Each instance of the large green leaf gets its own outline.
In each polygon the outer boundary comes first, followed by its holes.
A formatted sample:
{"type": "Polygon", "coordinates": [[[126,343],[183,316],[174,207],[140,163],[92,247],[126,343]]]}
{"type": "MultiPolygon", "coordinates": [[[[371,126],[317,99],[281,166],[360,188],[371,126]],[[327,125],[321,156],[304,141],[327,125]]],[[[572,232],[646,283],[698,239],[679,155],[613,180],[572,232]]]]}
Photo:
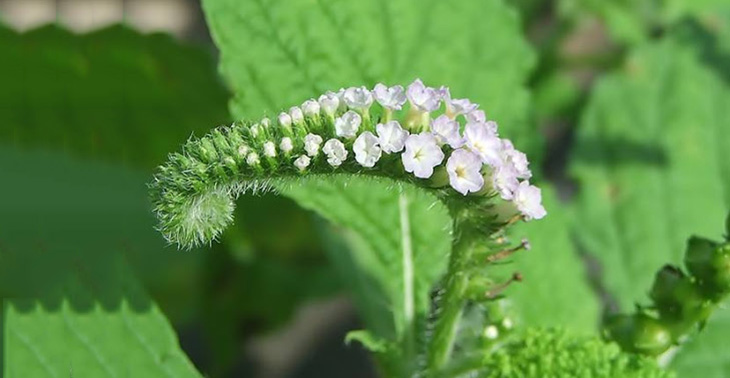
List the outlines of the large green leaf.
{"type": "MultiPolygon", "coordinates": [[[[656,271],[665,263],[680,264],[686,239],[693,234],[716,238],[723,232],[723,221],[730,205],[730,172],[726,155],[730,147],[730,123],[726,114],[730,101],[730,92],[721,79],[699,63],[692,49],[668,39],[660,43],[645,46],[630,57],[623,71],[601,80],[584,116],[578,137],[573,171],[581,183],[578,204],[579,219],[575,228],[576,237],[586,249],[601,260],[605,286],[625,310],[634,301],[642,301],[656,271]]],[[[716,371],[718,376],[727,375],[727,357],[719,354],[703,355],[703,351],[721,348],[717,342],[728,335],[726,322],[713,320],[678,358],[680,373],[690,375],[692,365],[716,371]]]]}

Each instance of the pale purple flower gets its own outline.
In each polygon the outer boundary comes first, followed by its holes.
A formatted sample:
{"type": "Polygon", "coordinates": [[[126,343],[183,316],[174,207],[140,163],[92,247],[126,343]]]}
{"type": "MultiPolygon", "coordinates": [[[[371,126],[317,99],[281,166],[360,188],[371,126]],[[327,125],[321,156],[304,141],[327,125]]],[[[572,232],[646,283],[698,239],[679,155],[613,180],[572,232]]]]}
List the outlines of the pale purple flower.
{"type": "Polygon", "coordinates": [[[446,113],[452,118],[462,114],[469,114],[477,109],[478,105],[473,103],[468,99],[452,99],[451,96],[450,91],[447,87],[442,87],[442,91],[446,108],[446,113]]]}
{"type": "Polygon", "coordinates": [[[346,89],[343,96],[344,100],[349,108],[364,111],[366,111],[369,109],[373,102],[373,97],[371,92],[367,88],[363,86],[364,87],[353,87],[346,89]]]}
{"type": "Polygon", "coordinates": [[[516,173],[510,166],[503,166],[493,170],[491,178],[494,189],[499,193],[501,198],[507,200],[512,200],[514,196],[514,192],[518,189],[519,183],[516,173]]]}
{"type": "Polygon", "coordinates": [[[335,127],[336,135],[340,137],[350,138],[354,138],[356,135],[362,120],[361,116],[357,113],[353,111],[348,111],[339,117],[335,120],[335,127]]]}
{"type": "Polygon", "coordinates": [[[470,123],[466,125],[464,135],[466,145],[474,152],[479,155],[483,162],[493,167],[498,167],[502,165],[502,160],[501,156],[502,144],[501,140],[493,134],[485,123],[470,123]]]}
{"type": "Polygon", "coordinates": [[[465,117],[468,123],[481,123],[486,122],[486,116],[483,110],[473,110],[473,111],[466,113],[465,112],[465,117]]]}
{"type": "Polygon", "coordinates": [[[400,110],[407,99],[404,90],[404,89],[400,84],[392,87],[388,87],[381,83],[375,85],[373,92],[375,99],[382,107],[394,110],[400,110]]]}
{"type": "Polygon", "coordinates": [[[380,158],[382,153],[378,138],[372,133],[368,131],[365,131],[358,136],[353,145],[353,150],[355,154],[355,158],[358,163],[364,167],[373,167],[380,158]]]}
{"type": "Polygon", "coordinates": [[[458,122],[449,118],[447,115],[441,115],[432,121],[431,126],[431,130],[434,135],[440,144],[447,144],[454,148],[459,148],[465,143],[460,133],[460,126],[458,122]]]}
{"type": "Polygon", "coordinates": [[[439,108],[442,96],[442,92],[430,87],[426,87],[420,79],[416,79],[408,88],[406,94],[408,99],[413,107],[422,112],[430,112],[439,108]]]}
{"type": "Polygon", "coordinates": [[[528,181],[522,181],[515,192],[514,195],[513,201],[517,208],[524,216],[526,220],[539,219],[543,218],[547,214],[545,208],[541,205],[542,198],[540,189],[534,186],[530,185],[528,181]]]}
{"type": "Polygon", "coordinates": [[[334,116],[340,104],[340,99],[338,95],[330,91],[329,91],[319,97],[318,100],[321,109],[326,115],[330,116],[334,116]]]}
{"type": "Polygon", "coordinates": [[[384,124],[380,124],[376,125],[376,129],[379,139],[379,143],[383,152],[390,153],[400,152],[405,147],[405,142],[409,135],[409,132],[403,129],[399,123],[400,122],[393,120],[395,121],[390,121],[384,124]]]}
{"type": "Polygon", "coordinates": [[[465,196],[470,192],[476,192],[482,189],[484,182],[484,178],[481,172],[483,164],[479,156],[465,149],[458,149],[453,151],[446,164],[446,168],[449,176],[450,184],[453,188],[465,196]]]}
{"type": "Polygon", "coordinates": [[[529,168],[529,163],[526,154],[514,148],[513,144],[508,139],[502,139],[502,157],[504,164],[509,166],[514,170],[516,178],[527,179],[531,178],[532,174],[529,168]]]}
{"type": "Polygon", "coordinates": [[[320,147],[323,141],[322,137],[318,135],[309,133],[304,138],[304,148],[308,155],[312,157],[318,155],[320,147]]]}
{"type": "Polygon", "coordinates": [[[323,146],[322,150],[328,157],[327,161],[331,166],[336,167],[340,166],[347,158],[348,153],[344,145],[340,140],[336,139],[329,139],[323,146]]]}
{"type": "Polygon", "coordinates": [[[412,172],[417,178],[429,178],[433,173],[434,167],[438,166],[444,160],[444,153],[438,145],[435,137],[431,133],[421,132],[423,133],[410,135],[405,142],[405,151],[401,156],[404,167],[407,172],[412,172]]]}

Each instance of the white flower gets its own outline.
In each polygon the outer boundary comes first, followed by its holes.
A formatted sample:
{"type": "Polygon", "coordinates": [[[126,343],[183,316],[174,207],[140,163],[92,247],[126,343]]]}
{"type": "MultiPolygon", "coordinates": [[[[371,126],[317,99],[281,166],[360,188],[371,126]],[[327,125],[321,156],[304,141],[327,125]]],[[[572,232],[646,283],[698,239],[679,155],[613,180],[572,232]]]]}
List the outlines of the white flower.
{"type": "Polygon", "coordinates": [[[251,135],[252,136],[255,138],[259,135],[260,131],[260,127],[258,123],[256,123],[249,128],[251,135]]]}
{"type": "Polygon", "coordinates": [[[412,172],[416,177],[423,178],[429,178],[433,173],[434,167],[438,166],[443,161],[444,157],[443,151],[438,145],[435,137],[429,133],[423,132],[423,133],[411,135],[405,140],[405,151],[401,156],[404,167],[407,172],[412,172]]]}
{"type": "Polygon", "coordinates": [[[335,120],[335,127],[336,135],[340,137],[350,138],[354,138],[356,135],[362,120],[361,116],[357,113],[353,111],[348,111],[340,117],[335,120]]]}
{"type": "Polygon", "coordinates": [[[469,114],[477,109],[478,105],[473,103],[467,99],[452,99],[449,89],[445,87],[442,87],[442,91],[446,107],[446,111],[448,115],[452,118],[462,114],[469,114]]]}
{"type": "Polygon", "coordinates": [[[304,116],[302,110],[298,107],[295,106],[290,108],[289,112],[291,116],[292,122],[295,124],[299,124],[303,123],[304,119],[304,116]]]}
{"type": "Polygon", "coordinates": [[[334,139],[329,139],[324,145],[322,150],[328,157],[327,161],[331,166],[336,167],[340,166],[344,160],[346,160],[348,153],[344,145],[340,140],[334,139]]]}
{"type": "Polygon", "coordinates": [[[505,317],[502,322],[502,326],[506,329],[510,329],[513,327],[513,323],[511,319],[509,317],[505,317]]]}
{"type": "Polygon", "coordinates": [[[377,137],[372,133],[368,131],[365,131],[357,137],[353,145],[353,150],[355,154],[355,158],[358,163],[364,167],[373,167],[378,160],[380,159],[382,151],[377,137]]]}
{"type": "Polygon", "coordinates": [[[394,110],[400,110],[407,99],[403,87],[399,85],[388,87],[381,83],[375,85],[373,92],[375,99],[382,107],[394,110]]]}
{"type": "Polygon", "coordinates": [[[442,94],[441,92],[433,88],[424,86],[424,85],[420,79],[417,79],[408,87],[406,95],[412,106],[418,110],[424,112],[430,112],[436,110],[440,105],[442,94]]]}
{"type": "Polygon", "coordinates": [[[292,118],[291,117],[288,113],[284,112],[280,113],[278,117],[278,121],[279,125],[283,127],[287,127],[291,126],[292,122],[292,118]]]}
{"type": "Polygon", "coordinates": [[[484,179],[481,170],[483,164],[479,156],[465,149],[458,149],[453,151],[447,162],[446,167],[449,177],[451,186],[463,195],[481,190],[484,184],[484,179]]]}
{"type": "Polygon", "coordinates": [[[304,171],[310,164],[311,160],[307,155],[300,155],[294,162],[295,167],[297,167],[300,171],[304,171]]]}
{"type": "Polygon", "coordinates": [[[346,89],[343,96],[344,100],[348,107],[358,110],[365,111],[369,109],[373,101],[373,97],[371,92],[367,88],[363,86],[364,87],[353,87],[346,89]]]}
{"type": "Polygon", "coordinates": [[[510,166],[514,170],[516,178],[529,179],[532,175],[532,174],[529,168],[529,163],[526,154],[514,148],[513,144],[508,139],[502,139],[502,157],[504,164],[510,166]]]}
{"type": "Polygon", "coordinates": [[[493,325],[490,325],[485,328],[484,333],[484,337],[488,339],[493,340],[497,339],[499,335],[499,331],[497,327],[493,325]]]}
{"type": "Polygon", "coordinates": [[[502,163],[501,153],[502,145],[501,140],[491,133],[487,123],[470,123],[466,125],[464,135],[466,144],[471,150],[479,155],[484,163],[486,163],[493,167],[499,167],[502,163]]]}
{"type": "Polygon", "coordinates": [[[473,110],[473,111],[466,113],[465,112],[465,117],[468,123],[481,123],[486,122],[486,116],[483,110],[473,110]]]}
{"type": "Polygon", "coordinates": [[[305,101],[302,105],[302,110],[305,116],[312,118],[320,114],[320,104],[316,101],[312,99],[305,101]]]}
{"type": "Polygon", "coordinates": [[[247,164],[251,166],[258,165],[260,161],[259,158],[258,154],[255,152],[250,152],[246,159],[247,164]]]}
{"type": "Polygon", "coordinates": [[[260,122],[260,123],[264,128],[268,128],[270,125],[270,119],[268,118],[263,118],[260,122]]]}
{"type": "Polygon", "coordinates": [[[400,152],[404,147],[406,139],[410,133],[402,128],[398,121],[390,121],[384,124],[380,124],[376,125],[376,129],[379,139],[379,143],[383,152],[390,153],[400,152]]]}
{"type": "Polygon", "coordinates": [[[506,200],[511,200],[514,196],[514,192],[518,189],[519,184],[516,173],[510,166],[503,166],[493,170],[492,175],[492,183],[494,188],[500,195],[500,197],[506,200]]]}
{"type": "Polygon", "coordinates": [[[288,137],[285,137],[281,139],[279,147],[280,148],[282,152],[287,153],[291,152],[293,149],[293,144],[292,139],[288,137]]]}
{"type": "Polygon", "coordinates": [[[248,146],[244,144],[243,144],[239,146],[238,151],[239,156],[242,157],[246,156],[250,150],[248,146]]]}
{"type": "Polygon", "coordinates": [[[543,218],[547,213],[541,203],[542,198],[540,189],[534,186],[530,185],[528,181],[522,181],[518,187],[514,194],[513,202],[521,213],[524,215],[526,220],[537,219],[543,218]]]}
{"type": "Polygon", "coordinates": [[[308,155],[312,157],[318,155],[320,147],[323,141],[322,137],[318,135],[309,133],[305,136],[304,141],[304,148],[308,155]]]}
{"type": "Polygon", "coordinates": [[[264,156],[269,157],[275,157],[276,155],[276,148],[274,142],[270,141],[268,141],[263,144],[264,154],[264,156]]]}
{"type": "Polygon", "coordinates": [[[340,100],[337,94],[329,91],[319,97],[318,101],[322,111],[329,116],[333,116],[337,110],[340,104],[340,100]]]}
{"type": "Polygon", "coordinates": [[[431,122],[431,130],[441,144],[448,144],[453,148],[458,148],[462,146],[464,142],[460,134],[460,126],[458,122],[449,118],[447,115],[441,115],[431,122]]]}

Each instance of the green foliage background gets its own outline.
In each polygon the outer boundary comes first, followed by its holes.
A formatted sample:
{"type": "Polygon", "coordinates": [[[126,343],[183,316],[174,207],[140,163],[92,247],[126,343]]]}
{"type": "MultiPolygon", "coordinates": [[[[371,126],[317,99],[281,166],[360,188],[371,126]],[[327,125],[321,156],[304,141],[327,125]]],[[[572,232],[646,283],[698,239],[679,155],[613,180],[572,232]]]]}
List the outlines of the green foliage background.
{"type": "MultiPolygon", "coordinates": [[[[240,325],[256,325],[248,335],[282,326],[301,302],[346,290],[351,294],[369,334],[354,334],[359,340],[394,343],[408,351],[419,343],[410,336],[424,331],[431,289],[444,270],[451,238],[449,215],[425,192],[387,182],[356,180],[324,182],[312,180],[278,187],[288,199],[272,196],[239,199],[236,226],[225,234],[221,244],[204,251],[176,253],[155,232],[144,189],[153,168],[189,136],[234,119],[269,116],[329,89],[380,82],[404,84],[418,76],[431,85],[450,85],[453,95],[476,100],[518,148],[527,151],[544,192],[549,218],[513,229],[511,238],[529,237],[534,248],[493,272],[497,281],[519,269],[527,279],[505,292],[518,326],[563,327],[569,335],[596,335],[605,308],[630,309],[634,302],[643,302],[654,273],[663,263],[679,263],[686,238],[693,234],[716,238],[723,234],[722,221],[730,208],[730,120],[730,7],[724,1],[649,1],[531,0],[445,1],[203,0],[202,7],[219,54],[219,77],[211,54],[160,35],[142,35],[120,25],[80,36],[51,25],[22,34],[0,28],[0,84],[0,296],[3,300],[3,377],[87,376],[225,376],[237,357],[240,325]],[[201,375],[180,348],[169,318],[176,326],[201,319],[213,358],[201,375]],[[564,45],[587,24],[601,24],[609,43],[582,56],[566,56],[564,45]],[[415,297],[404,297],[401,217],[408,217],[414,242],[415,297]],[[556,170],[553,123],[564,124],[573,148],[556,170]],[[558,191],[569,178],[578,185],[575,196],[559,201],[558,191]],[[415,304],[416,321],[407,320],[403,310],[409,300],[415,304]],[[556,27],[533,30],[548,15],[556,27]],[[588,83],[575,78],[586,69],[594,76],[588,83]]],[[[730,331],[730,315],[720,310],[703,331],[681,347],[669,365],[681,377],[730,375],[730,356],[722,350],[730,331]]],[[[402,371],[403,358],[381,356],[383,371],[402,371]]],[[[616,353],[595,344],[589,356],[616,353]]],[[[559,345],[573,345],[556,335],[559,345]]]]}

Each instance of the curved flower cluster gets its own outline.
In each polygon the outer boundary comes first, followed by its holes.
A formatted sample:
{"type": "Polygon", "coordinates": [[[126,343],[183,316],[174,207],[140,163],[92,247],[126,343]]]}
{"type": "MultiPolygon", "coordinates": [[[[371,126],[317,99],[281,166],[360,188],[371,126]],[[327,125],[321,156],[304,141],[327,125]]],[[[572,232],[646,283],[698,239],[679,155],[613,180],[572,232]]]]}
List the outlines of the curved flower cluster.
{"type": "MultiPolygon", "coordinates": [[[[404,170],[419,179],[431,179],[436,186],[437,177],[448,177],[449,186],[463,195],[474,193],[481,195],[498,194],[502,199],[513,202],[526,219],[540,219],[547,214],[541,203],[541,189],[529,184],[531,173],[526,155],[515,148],[509,140],[499,137],[497,124],[487,119],[485,113],[468,99],[453,99],[447,87],[436,88],[428,87],[417,79],[407,87],[378,84],[371,90],[365,87],[354,87],[326,93],[278,115],[277,123],[287,136],[278,141],[265,141],[262,152],[244,151],[246,162],[253,167],[261,163],[262,159],[273,158],[279,153],[292,158],[292,165],[301,172],[305,172],[320,158],[333,168],[338,168],[352,159],[362,168],[374,168],[379,161],[393,154],[404,170]]],[[[270,126],[270,121],[265,119],[249,128],[254,138],[270,126]]]]}

